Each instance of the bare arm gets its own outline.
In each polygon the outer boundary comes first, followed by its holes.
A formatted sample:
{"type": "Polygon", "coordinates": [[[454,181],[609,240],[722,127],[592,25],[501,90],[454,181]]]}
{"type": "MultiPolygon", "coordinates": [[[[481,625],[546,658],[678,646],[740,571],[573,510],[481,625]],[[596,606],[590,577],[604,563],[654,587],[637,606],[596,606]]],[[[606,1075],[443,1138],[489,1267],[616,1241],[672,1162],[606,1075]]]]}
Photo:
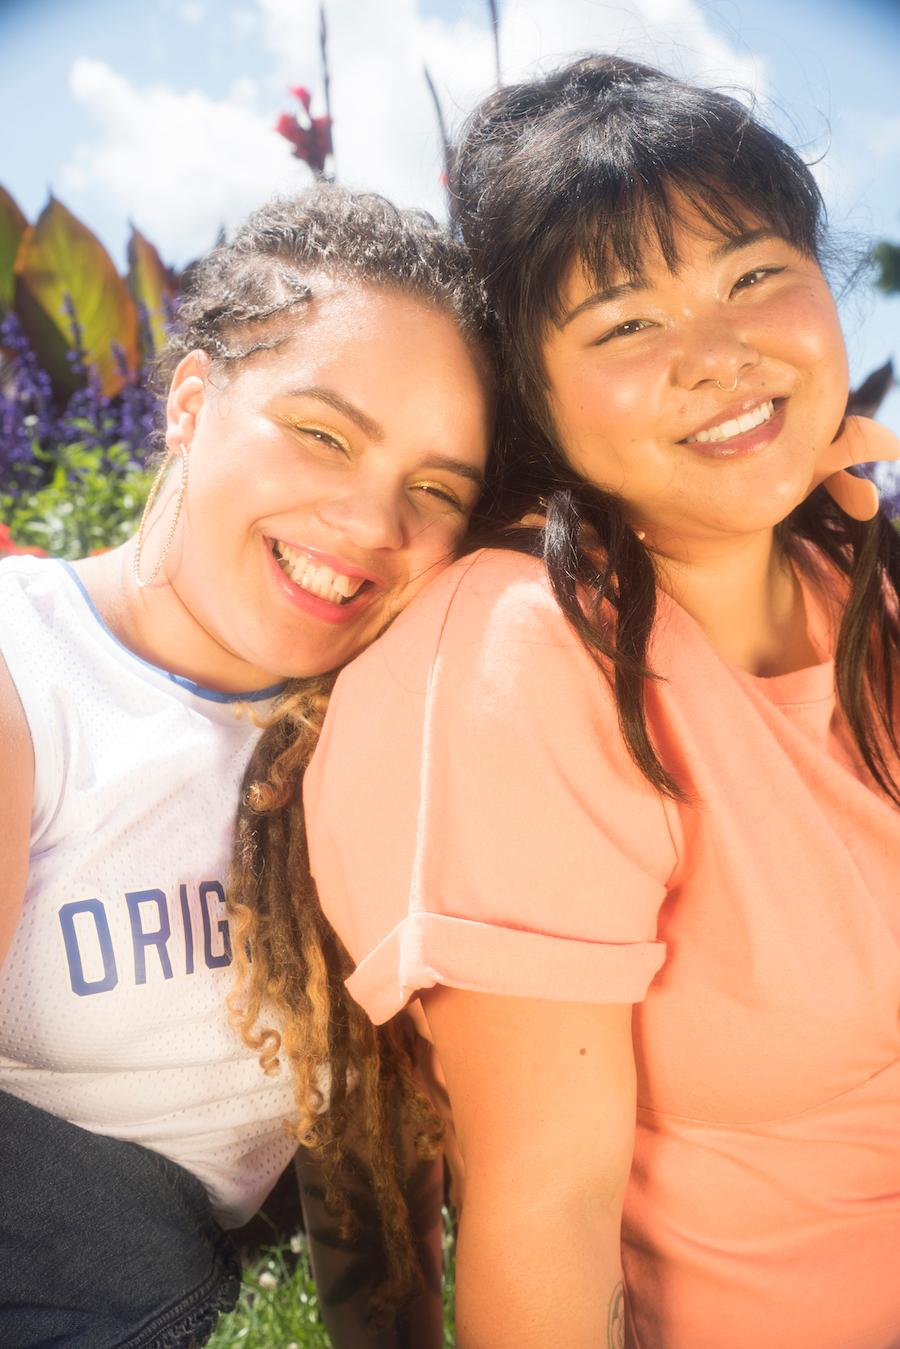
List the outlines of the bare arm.
{"type": "Polygon", "coordinates": [[[629,1006],[589,1005],[511,998],[439,987],[422,999],[447,1080],[465,1166],[465,1188],[457,1252],[457,1349],[543,1349],[555,1343],[571,1349],[623,1349],[625,1329],[620,1247],[621,1206],[634,1148],[635,1089],[629,1006]]]}
{"type": "Polygon", "coordinates": [[[24,712],[5,663],[0,657],[0,965],[4,961],[21,911],[27,879],[34,770],[33,750],[24,712]]]}

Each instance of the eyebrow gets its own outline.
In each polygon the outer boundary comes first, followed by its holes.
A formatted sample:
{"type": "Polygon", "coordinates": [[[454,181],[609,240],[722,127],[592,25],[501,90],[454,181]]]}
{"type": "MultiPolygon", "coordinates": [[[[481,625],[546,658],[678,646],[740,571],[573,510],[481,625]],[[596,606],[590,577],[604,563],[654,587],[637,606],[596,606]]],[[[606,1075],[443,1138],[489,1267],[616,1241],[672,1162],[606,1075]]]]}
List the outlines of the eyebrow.
{"type": "Polygon", "coordinates": [[[355,405],[334,391],[322,386],[309,386],[288,391],[285,397],[299,399],[303,398],[317,400],[348,418],[370,439],[379,441],[384,439],[384,431],[380,424],[371,418],[355,405]]]}
{"type": "Polygon", "coordinates": [[[715,249],[712,256],[716,260],[721,260],[755,243],[770,239],[776,239],[782,237],[770,227],[764,227],[737,235],[727,239],[715,249]]]}
{"type": "Polygon", "coordinates": [[[451,457],[441,456],[431,456],[425,462],[422,467],[444,470],[460,476],[474,483],[480,488],[484,486],[484,477],[480,471],[468,464],[451,457]]]}
{"type": "MultiPolygon", "coordinates": [[[[372,441],[384,441],[385,435],[383,427],[354,404],[332,390],[322,386],[310,386],[289,391],[285,396],[289,398],[304,398],[317,400],[348,418],[372,441]]],[[[480,489],[484,486],[484,478],[481,472],[469,464],[451,457],[436,455],[428,458],[421,466],[451,472],[472,482],[480,489]]]]}
{"type": "Polygon", "coordinates": [[[591,294],[564,315],[560,324],[560,328],[564,328],[583,312],[587,310],[623,297],[625,295],[648,289],[648,283],[643,279],[638,277],[630,281],[620,283],[591,294]]]}
{"type": "MultiPolygon", "coordinates": [[[[564,328],[584,311],[619,299],[624,296],[648,289],[648,283],[639,276],[629,281],[619,283],[591,294],[563,316],[560,327],[564,328]]],[[[777,232],[766,226],[728,238],[712,252],[713,260],[720,261],[746,248],[764,240],[780,238],[777,232]]]]}

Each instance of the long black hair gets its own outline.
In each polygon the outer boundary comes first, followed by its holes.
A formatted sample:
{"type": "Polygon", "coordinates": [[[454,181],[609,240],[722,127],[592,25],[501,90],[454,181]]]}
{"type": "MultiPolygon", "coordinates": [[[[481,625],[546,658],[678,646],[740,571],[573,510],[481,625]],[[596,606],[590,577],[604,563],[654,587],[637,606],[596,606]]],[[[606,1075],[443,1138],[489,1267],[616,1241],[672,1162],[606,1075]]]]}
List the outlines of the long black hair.
{"type": "MultiPolygon", "coordinates": [[[[469,118],[456,151],[450,185],[455,215],[498,320],[506,372],[501,421],[516,468],[516,494],[526,510],[540,497],[547,523],[537,538],[512,530],[503,541],[542,550],[557,600],[587,647],[613,679],[622,734],[636,763],[653,786],[674,797],[683,795],[652,745],[645,708],[648,644],[655,616],[656,573],[651,554],[628,524],[620,499],[591,483],[569,465],[555,431],[541,351],[547,332],[559,320],[563,283],[576,260],[601,290],[613,274],[636,277],[646,251],[655,247],[674,271],[680,202],[728,239],[743,236],[749,222],[770,228],[806,255],[821,261],[825,235],[825,208],[813,175],[793,149],[729,95],[691,86],[649,67],[613,56],[590,56],[546,77],[501,89],[486,99],[469,118]]],[[[784,550],[801,560],[804,541],[814,544],[849,581],[849,595],[836,645],[837,692],[863,759],[876,782],[899,805],[900,786],[889,762],[899,753],[893,718],[893,671],[900,648],[900,540],[884,515],[864,524],[850,520],[820,487],[778,527],[784,550]]]]}

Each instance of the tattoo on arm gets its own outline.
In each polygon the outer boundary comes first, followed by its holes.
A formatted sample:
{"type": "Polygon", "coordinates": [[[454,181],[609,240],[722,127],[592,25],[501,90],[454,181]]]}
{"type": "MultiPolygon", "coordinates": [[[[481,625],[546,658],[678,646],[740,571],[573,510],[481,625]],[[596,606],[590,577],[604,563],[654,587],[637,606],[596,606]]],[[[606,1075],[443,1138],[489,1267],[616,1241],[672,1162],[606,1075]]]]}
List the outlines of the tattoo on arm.
{"type": "Polygon", "coordinates": [[[623,1283],[619,1281],[614,1290],[610,1301],[608,1318],[607,1341],[608,1349],[625,1349],[625,1296],[623,1283]]]}

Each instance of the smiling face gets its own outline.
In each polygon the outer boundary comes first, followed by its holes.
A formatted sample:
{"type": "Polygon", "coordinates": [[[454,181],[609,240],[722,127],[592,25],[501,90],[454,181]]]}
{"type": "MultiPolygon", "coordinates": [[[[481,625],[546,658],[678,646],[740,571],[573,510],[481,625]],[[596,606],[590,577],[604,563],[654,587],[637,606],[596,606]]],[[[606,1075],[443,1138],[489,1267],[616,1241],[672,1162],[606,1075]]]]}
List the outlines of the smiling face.
{"type": "Polygon", "coordinates": [[[660,552],[681,556],[699,543],[771,529],[808,495],[819,461],[838,429],[848,396],[846,356],[832,295],[816,261],[781,238],[749,224],[745,236],[726,240],[686,208],[676,238],[679,265],[673,273],[658,253],[649,252],[640,278],[617,276],[603,292],[576,266],[564,285],[562,323],[551,328],[542,352],[549,388],[549,408],[562,449],[577,473],[624,499],[630,520],[660,552]]]}
{"type": "Polygon", "coordinates": [[[182,516],[165,571],[172,593],[189,616],[196,649],[185,663],[206,671],[206,682],[231,690],[263,687],[287,676],[309,676],[329,671],[359,652],[455,552],[478,496],[488,450],[489,414],[484,387],[472,355],[451,317],[414,298],[358,285],[313,279],[314,300],[294,319],[287,341],[237,362],[226,375],[198,352],[182,361],[170,394],[167,442],[174,451],[183,439],[189,451],[189,480],[182,516]]]}

